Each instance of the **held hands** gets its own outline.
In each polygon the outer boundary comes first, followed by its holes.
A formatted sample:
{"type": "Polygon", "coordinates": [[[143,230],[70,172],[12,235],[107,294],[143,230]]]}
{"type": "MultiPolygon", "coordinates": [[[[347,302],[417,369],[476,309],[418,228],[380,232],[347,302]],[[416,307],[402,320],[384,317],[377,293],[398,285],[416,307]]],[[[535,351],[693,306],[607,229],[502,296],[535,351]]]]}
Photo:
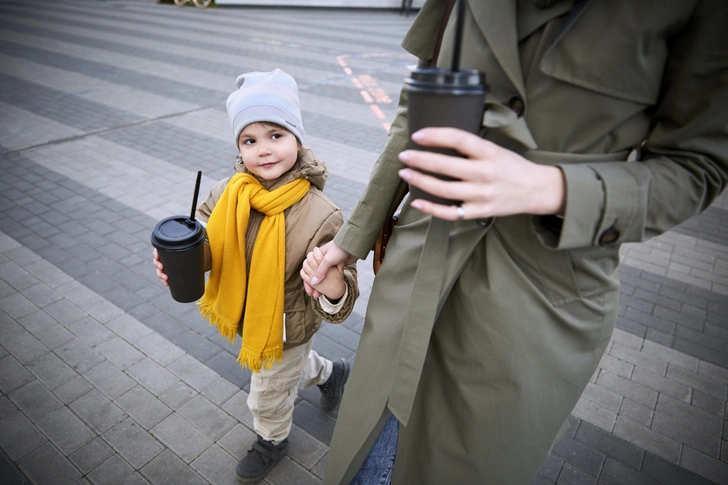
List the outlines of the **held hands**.
{"type": "Polygon", "coordinates": [[[358,259],[337,246],[334,242],[330,242],[308,254],[300,273],[304,283],[305,291],[314,298],[318,298],[322,294],[326,295],[329,300],[336,300],[344,294],[345,284],[343,278],[343,267],[356,261],[358,259]],[[336,281],[332,284],[329,280],[329,276],[333,276],[336,281]],[[328,293],[333,288],[333,293],[328,293]]]}
{"type": "Polygon", "coordinates": [[[565,182],[561,170],[556,167],[536,164],[513,152],[465,131],[453,128],[425,128],[412,134],[413,141],[422,146],[449,148],[457,151],[467,158],[460,158],[425,151],[407,150],[400,153],[399,158],[407,167],[398,172],[402,179],[424,191],[445,199],[463,200],[460,208],[433,203],[422,199],[413,200],[411,206],[432,216],[447,220],[484,218],[520,214],[563,214],[565,202],[565,182]],[[454,181],[445,181],[423,174],[412,168],[450,176],[460,180],[454,181]]]}
{"type": "Polygon", "coordinates": [[[156,269],[157,276],[160,280],[164,286],[168,286],[168,276],[164,273],[162,264],[159,258],[158,253],[156,247],[153,250],[153,263],[156,269]]]}
{"type": "Polygon", "coordinates": [[[313,252],[309,252],[300,272],[302,278],[308,294],[314,294],[308,291],[309,286],[319,294],[324,294],[329,301],[337,301],[344,295],[346,288],[343,273],[344,263],[342,262],[329,268],[326,273],[324,279],[314,286],[311,280],[315,273],[319,268],[324,258],[324,254],[320,248],[314,248],[313,252]]]}

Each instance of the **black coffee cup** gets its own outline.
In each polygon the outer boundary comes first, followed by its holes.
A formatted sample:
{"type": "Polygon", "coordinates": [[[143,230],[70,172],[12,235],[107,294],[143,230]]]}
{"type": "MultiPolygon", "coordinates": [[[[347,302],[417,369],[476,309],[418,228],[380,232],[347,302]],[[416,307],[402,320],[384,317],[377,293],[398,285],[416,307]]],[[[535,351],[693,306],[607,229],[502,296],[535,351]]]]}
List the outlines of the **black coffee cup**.
{"type": "Polygon", "coordinates": [[[151,242],[158,252],[159,258],[164,267],[164,271],[168,278],[169,289],[174,300],[184,303],[196,301],[204,294],[205,285],[204,276],[204,243],[206,236],[206,230],[198,220],[192,220],[186,216],[171,216],[158,222],[152,231],[151,242]]]}
{"type": "MultiPolygon", "coordinates": [[[[452,70],[447,68],[418,68],[412,70],[410,76],[404,80],[408,96],[408,114],[409,136],[424,127],[454,127],[476,134],[480,131],[484,110],[484,104],[486,91],[485,74],[473,69],[452,70]]],[[[459,205],[459,201],[442,199],[410,185],[411,200],[419,198],[446,205],[459,205]]],[[[410,139],[407,148],[427,151],[462,157],[456,150],[419,146],[410,139]]],[[[437,173],[422,172],[444,180],[453,180],[455,179],[437,173]]]]}

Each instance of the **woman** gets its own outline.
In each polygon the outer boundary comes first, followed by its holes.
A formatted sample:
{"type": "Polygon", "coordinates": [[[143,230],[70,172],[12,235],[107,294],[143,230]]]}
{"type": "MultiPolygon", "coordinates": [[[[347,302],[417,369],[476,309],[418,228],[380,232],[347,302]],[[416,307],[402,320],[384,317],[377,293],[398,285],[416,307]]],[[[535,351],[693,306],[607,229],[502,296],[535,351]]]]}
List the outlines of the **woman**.
{"type": "MultiPolygon", "coordinates": [[[[446,199],[462,200],[460,207],[408,200],[387,248],[387,256],[375,280],[354,367],[342,403],[328,458],[324,484],[350,483],[383,429],[395,429],[377,444],[396,444],[396,455],[384,460],[384,484],[393,460],[392,484],[529,484],[551,448],[599,362],[610,339],[617,316],[619,245],[652,238],[705,209],[726,186],[728,175],[728,38],[722,31],[728,20],[728,3],[718,0],[659,1],[480,0],[466,2],[461,67],[484,71],[489,88],[480,136],[437,127],[417,132],[417,144],[457,149],[466,159],[409,150],[401,153],[407,142],[407,95],[403,90],[401,106],[365,193],[332,243],[322,248],[325,256],[314,278],[321,279],[330,265],[367,257],[399,189],[405,182],[446,199]],[[414,169],[444,174],[461,180],[448,182],[426,176],[414,169]]],[[[402,45],[426,64],[431,58],[446,0],[427,0],[402,45]]],[[[447,25],[437,65],[448,66],[452,57],[454,15],[447,25]]],[[[369,470],[370,456],[356,480],[369,470]]]]}

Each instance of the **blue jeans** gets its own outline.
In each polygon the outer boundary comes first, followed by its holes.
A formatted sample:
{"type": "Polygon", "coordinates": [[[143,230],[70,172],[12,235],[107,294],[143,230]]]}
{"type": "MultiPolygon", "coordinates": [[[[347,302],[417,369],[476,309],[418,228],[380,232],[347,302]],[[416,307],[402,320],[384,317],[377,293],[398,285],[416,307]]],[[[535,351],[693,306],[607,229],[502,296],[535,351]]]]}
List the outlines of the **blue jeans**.
{"type": "Polygon", "coordinates": [[[349,485],[390,485],[392,476],[396,453],[398,438],[398,421],[394,416],[390,416],[364,461],[357,474],[349,485]]]}

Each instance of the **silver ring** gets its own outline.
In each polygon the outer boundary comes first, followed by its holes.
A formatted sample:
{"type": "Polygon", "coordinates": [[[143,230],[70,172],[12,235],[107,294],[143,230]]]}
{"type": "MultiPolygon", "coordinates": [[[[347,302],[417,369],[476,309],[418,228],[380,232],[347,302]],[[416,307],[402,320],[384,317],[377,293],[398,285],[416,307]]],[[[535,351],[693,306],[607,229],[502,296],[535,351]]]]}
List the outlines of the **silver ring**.
{"type": "Polygon", "coordinates": [[[463,220],[465,216],[465,212],[462,206],[457,206],[457,216],[459,220],[463,220]]]}

